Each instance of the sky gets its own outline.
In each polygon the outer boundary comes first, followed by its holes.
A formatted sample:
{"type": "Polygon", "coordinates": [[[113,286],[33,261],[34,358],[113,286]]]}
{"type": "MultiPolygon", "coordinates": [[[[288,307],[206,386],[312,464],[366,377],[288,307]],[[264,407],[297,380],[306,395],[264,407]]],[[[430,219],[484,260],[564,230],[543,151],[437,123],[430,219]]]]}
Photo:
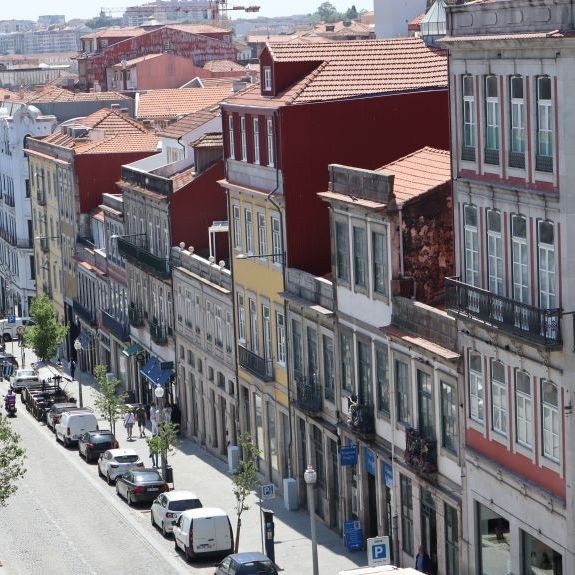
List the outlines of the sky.
{"type": "MultiPolygon", "coordinates": [[[[129,0],[125,3],[120,0],[52,0],[48,3],[44,0],[22,0],[18,2],[2,1],[2,19],[20,19],[37,20],[38,15],[49,14],[65,14],[67,19],[78,18],[90,18],[96,16],[100,11],[101,7],[110,8],[141,4],[152,0],[129,0]]],[[[259,16],[283,16],[293,14],[303,14],[314,12],[323,0],[228,0],[230,5],[257,5],[261,7],[259,16]]],[[[358,10],[365,9],[373,10],[373,0],[330,0],[337,9],[342,11],[354,4],[358,10]]],[[[253,14],[255,18],[259,14],[253,14]]]]}

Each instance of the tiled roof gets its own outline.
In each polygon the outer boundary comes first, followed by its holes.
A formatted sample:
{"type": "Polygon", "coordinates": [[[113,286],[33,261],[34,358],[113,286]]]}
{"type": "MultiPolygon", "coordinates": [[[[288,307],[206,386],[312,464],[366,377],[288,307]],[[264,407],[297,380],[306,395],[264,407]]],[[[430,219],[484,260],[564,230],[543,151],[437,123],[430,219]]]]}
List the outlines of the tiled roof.
{"type": "Polygon", "coordinates": [[[266,43],[283,43],[295,40],[297,40],[299,36],[298,34],[284,35],[264,35],[266,34],[258,35],[253,34],[246,36],[246,41],[248,44],[253,43],[257,44],[266,43]]]}
{"type": "Polygon", "coordinates": [[[421,24],[426,14],[426,12],[422,12],[422,13],[408,23],[408,30],[411,31],[419,31],[420,29],[421,24]]]}
{"type": "Polygon", "coordinates": [[[355,21],[341,21],[333,23],[321,23],[317,24],[313,27],[313,31],[317,33],[324,33],[341,35],[342,34],[366,34],[373,33],[374,30],[372,26],[355,21]],[[332,27],[334,29],[327,29],[332,27]]]}
{"type": "Polygon", "coordinates": [[[429,47],[419,38],[400,38],[389,40],[370,40],[313,44],[292,43],[270,44],[269,49],[275,62],[317,62],[317,68],[289,89],[283,96],[287,103],[296,103],[334,100],[369,94],[389,93],[447,87],[447,55],[445,51],[429,47]]]}
{"type": "Polygon", "coordinates": [[[172,180],[173,184],[173,190],[174,192],[182,188],[191,182],[192,182],[196,175],[195,166],[193,166],[183,171],[173,175],[170,179],[172,180]]]}
{"type": "Polygon", "coordinates": [[[223,134],[220,132],[212,132],[205,134],[195,141],[189,145],[194,148],[201,148],[205,149],[210,148],[223,148],[223,134]]]}
{"type": "Polygon", "coordinates": [[[456,352],[441,346],[433,342],[403,330],[395,326],[394,325],[383,327],[381,331],[390,336],[403,341],[408,344],[415,345],[449,361],[454,361],[459,359],[460,355],[456,352]]]}
{"type": "Polygon", "coordinates": [[[82,36],[81,39],[96,38],[112,38],[116,37],[121,38],[126,38],[139,36],[148,32],[149,31],[142,28],[129,28],[110,28],[98,31],[88,34],[82,36]]]}
{"type": "Polygon", "coordinates": [[[139,96],[136,114],[138,118],[154,119],[171,118],[189,114],[220,102],[232,93],[232,84],[228,82],[220,86],[200,88],[169,89],[153,90],[139,96]]]}
{"type": "Polygon", "coordinates": [[[426,147],[378,169],[375,171],[394,175],[393,193],[399,205],[411,199],[427,192],[451,180],[451,174],[450,151],[426,147]]]}
{"type": "Polygon", "coordinates": [[[205,88],[212,87],[217,87],[228,86],[231,88],[238,79],[237,77],[218,77],[214,78],[200,78],[200,82],[205,88]]]}
{"type": "Polygon", "coordinates": [[[230,34],[232,30],[223,28],[205,24],[167,24],[166,27],[193,34],[197,34],[201,35],[218,33],[223,34],[230,34]]]}
{"type": "Polygon", "coordinates": [[[43,103],[66,102],[108,101],[124,100],[129,101],[129,97],[117,92],[75,92],[54,86],[48,86],[28,93],[25,97],[28,103],[43,103]]]}
{"type": "Polygon", "coordinates": [[[176,139],[198,128],[221,114],[219,107],[210,107],[187,115],[180,120],[162,129],[157,132],[160,137],[164,137],[176,139]]]}
{"type": "Polygon", "coordinates": [[[231,60],[212,60],[205,63],[203,67],[207,70],[213,72],[218,72],[241,71],[245,71],[245,67],[231,60]]]}
{"type": "Polygon", "coordinates": [[[119,134],[105,138],[101,140],[80,142],[75,145],[75,150],[76,154],[107,154],[118,153],[153,152],[157,151],[158,140],[157,136],[150,134],[142,134],[132,135],[119,134]]]}

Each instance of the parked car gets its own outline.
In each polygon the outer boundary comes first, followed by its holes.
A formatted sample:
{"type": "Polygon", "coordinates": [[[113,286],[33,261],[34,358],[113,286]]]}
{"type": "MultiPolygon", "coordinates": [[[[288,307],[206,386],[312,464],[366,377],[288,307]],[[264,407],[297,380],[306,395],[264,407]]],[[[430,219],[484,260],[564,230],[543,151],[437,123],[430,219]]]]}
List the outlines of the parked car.
{"type": "Polygon", "coordinates": [[[18,339],[18,331],[17,331],[19,327],[25,327],[30,325],[34,325],[35,323],[31,318],[27,317],[16,317],[12,323],[7,319],[0,320],[0,333],[4,342],[18,339]]]}
{"type": "Polygon", "coordinates": [[[4,352],[0,352],[0,382],[3,378],[8,380],[19,367],[18,362],[14,356],[14,355],[4,352]]]}
{"type": "Polygon", "coordinates": [[[60,420],[61,414],[65,411],[72,411],[80,409],[75,403],[56,403],[52,405],[47,413],[46,420],[47,426],[53,431],[55,431],[55,426],[60,420]]]}
{"type": "Polygon", "coordinates": [[[191,509],[202,508],[201,502],[195,494],[189,491],[177,490],[179,491],[172,491],[162,494],[154,500],[151,509],[151,523],[160,528],[165,538],[173,531],[173,526],[182,512],[191,509]]]}
{"type": "Polygon", "coordinates": [[[110,449],[114,449],[119,447],[119,444],[110,430],[101,430],[99,431],[91,431],[83,434],[78,441],[78,452],[80,457],[84,457],[87,463],[97,460],[99,455],[110,449]]]}
{"type": "Polygon", "coordinates": [[[169,487],[155,468],[143,468],[139,470],[129,471],[118,477],[116,481],[116,494],[126,499],[128,505],[139,502],[151,502],[157,497],[158,493],[168,491],[169,487]]]}
{"type": "Polygon", "coordinates": [[[218,566],[214,575],[278,575],[278,572],[273,562],[266,556],[259,552],[244,552],[227,556],[218,566]]]}
{"type": "Polygon", "coordinates": [[[77,443],[79,439],[85,432],[98,430],[98,423],[96,417],[93,412],[81,409],[75,409],[71,411],[64,411],[61,415],[60,420],[55,427],[56,440],[63,442],[66,447],[77,443]]]}
{"type": "Polygon", "coordinates": [[[22,391],[23,388],[31,384],[33,385],[39,383],[38,373],[33,369],[25,369],[17,369],[14,374],[10,378],[10,385],[12,389],[18,392],[22,391]]]}
{"type": "Polygon", "coordinates": [[[144,468],[144,464],[137,453],[133,449],[117,448],[115,449],[110,449],[101,454],[98,460],[98,471],[99,475],[107,480],[108,484],[113,484],[117,477],[129,471],[144,468]]]}
{"type": "Polygon", "coordinates": [[[233,549],[233,537],[232,528],[228,517],[223,510],[216,508],[201,508],[185,511],[181,514],[173,528],[175,552],[181,549],[184,553],[187,561],[204,556],[224,556],[230,554],[233,549]]]}

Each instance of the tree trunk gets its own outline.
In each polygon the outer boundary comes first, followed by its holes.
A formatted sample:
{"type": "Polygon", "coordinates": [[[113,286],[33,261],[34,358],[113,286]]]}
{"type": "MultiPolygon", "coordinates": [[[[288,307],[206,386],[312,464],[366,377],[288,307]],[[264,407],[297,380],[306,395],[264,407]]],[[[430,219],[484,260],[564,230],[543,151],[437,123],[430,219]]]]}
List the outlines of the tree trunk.
{"type": "Polygon", "coordinates": [[[234,549],[234,553],[238,553],[240,537],[241,525],[241,517],[239,514],[237,520],[236,535],[234,549]]]}

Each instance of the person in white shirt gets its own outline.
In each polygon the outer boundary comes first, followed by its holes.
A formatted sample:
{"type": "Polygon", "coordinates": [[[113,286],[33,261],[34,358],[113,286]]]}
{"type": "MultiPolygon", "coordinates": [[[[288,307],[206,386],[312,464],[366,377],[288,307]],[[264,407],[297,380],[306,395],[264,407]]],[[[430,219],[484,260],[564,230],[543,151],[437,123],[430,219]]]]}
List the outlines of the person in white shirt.
{"type": "Polygon", "coordinates": [[[132,433],[135,421],[135,418],[133,412],[129,411],[125,414],[124,419],[124,424],[127,430],[128,440],[132,440],[132,433]]]}

